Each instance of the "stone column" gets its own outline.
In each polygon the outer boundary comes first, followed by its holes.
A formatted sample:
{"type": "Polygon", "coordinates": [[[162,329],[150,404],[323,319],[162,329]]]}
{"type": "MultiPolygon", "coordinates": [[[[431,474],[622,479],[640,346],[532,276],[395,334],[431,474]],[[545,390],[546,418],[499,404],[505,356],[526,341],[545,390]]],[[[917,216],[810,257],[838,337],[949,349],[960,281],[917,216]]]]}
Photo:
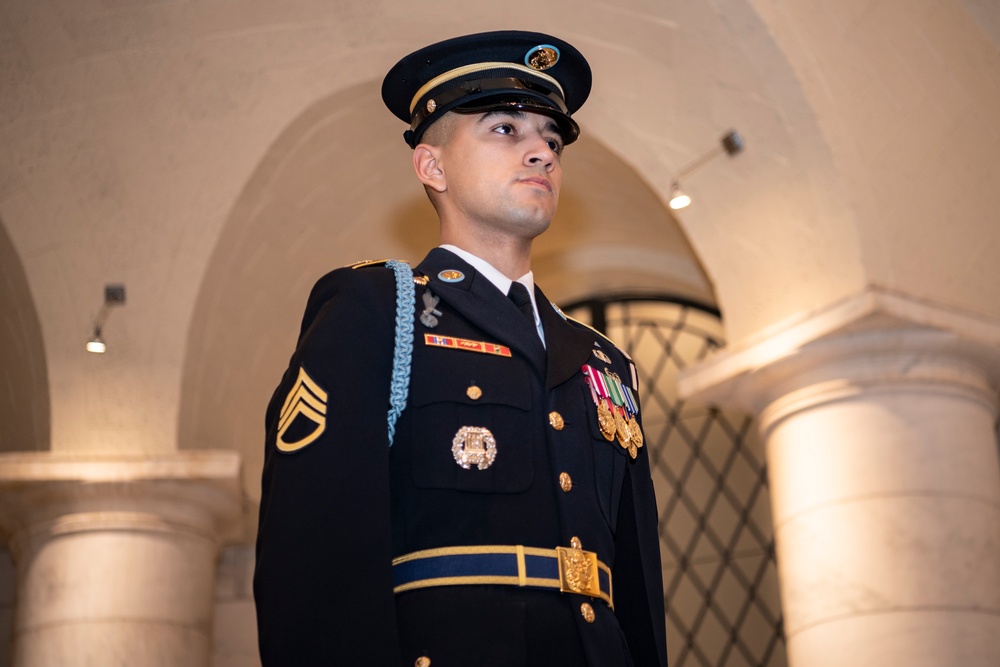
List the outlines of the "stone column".
{"type": "Polygon", "coordinates": [[[781,593],[791,667],[906,665],[910,667],[994,667],[1000,664],[1000,464],[996,439],[997,387],[1000,383],[1000,325],[889,294],[870,292],[778,330],[746,347],[723,354],[684,374],[680,386],[684,396],[753,411],[766,441],[781,593]]]}
{"type": "Polygon", "coordinates": [[[14,629],[14,667],[73,667],[142,665],[146,667],[209,666],[211,661],[211,627],[215,562],[222,542],[237,539],[241,530],[241,499],[238,455],[233,452],[191,451],[168,456],[128,459],[46,453],[0,454],[0,528],[6,536],[17,571],[14,629]]]}

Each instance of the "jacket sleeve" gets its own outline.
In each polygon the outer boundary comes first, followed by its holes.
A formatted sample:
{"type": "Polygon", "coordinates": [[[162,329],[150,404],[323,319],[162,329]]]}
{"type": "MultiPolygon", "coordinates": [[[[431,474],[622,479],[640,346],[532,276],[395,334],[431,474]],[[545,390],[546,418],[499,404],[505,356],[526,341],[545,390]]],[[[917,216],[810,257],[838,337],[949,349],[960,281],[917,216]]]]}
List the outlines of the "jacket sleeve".
{"type": "Polygon", "coordinates": [[[382,269],[340,270],[325,276],[312,291],[294,356],[268,407],[265,457],[254,579],[260,653],[263,667],[348,664],[400,665],[392,587],[387,415],[392,362],[395,304],[392,272],[382,269]]]}
{"type": "Polygon", "coordinates": [[[641,448],[635,461],[628,467],[623,486],[615,537],[616,558],[613,572],[615,611],[626,638],[634,664],[667,667],[665,616],[658,528],[657,506],[651,477],[648,445],[641,448]]]}

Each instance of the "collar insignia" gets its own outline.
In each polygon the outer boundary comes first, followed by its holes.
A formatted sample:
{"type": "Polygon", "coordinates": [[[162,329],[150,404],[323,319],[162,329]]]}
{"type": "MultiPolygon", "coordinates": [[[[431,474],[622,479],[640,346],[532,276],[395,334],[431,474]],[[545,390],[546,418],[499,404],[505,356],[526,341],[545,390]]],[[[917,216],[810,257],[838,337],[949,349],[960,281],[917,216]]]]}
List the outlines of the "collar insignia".
{"type": "Polygon", "coordinates": [[[445,270],[440,272],[437,277],[444,282],[453,283],[461,282],[465,277],[461,271],[451,269],[453,270],[445,270]]]}

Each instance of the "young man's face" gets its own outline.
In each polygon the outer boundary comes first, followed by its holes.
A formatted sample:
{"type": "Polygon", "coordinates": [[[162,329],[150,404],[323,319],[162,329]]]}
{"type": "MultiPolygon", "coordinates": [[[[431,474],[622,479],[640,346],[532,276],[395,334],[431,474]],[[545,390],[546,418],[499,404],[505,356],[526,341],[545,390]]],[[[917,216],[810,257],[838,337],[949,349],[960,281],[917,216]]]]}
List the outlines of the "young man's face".
{"type": "Polygon", "coordinates": [[[556,212],[562,177],[560,158],[563,142],[555,122],[547,116],[530,112],[504,110],[475,114],[456,114],[447,140],[442,148],[441,160],[446,176],[446,196],[456,212],[471,224],[481,226],[493,232],[524,238],[534,238],[546,230],[556,212]]]}

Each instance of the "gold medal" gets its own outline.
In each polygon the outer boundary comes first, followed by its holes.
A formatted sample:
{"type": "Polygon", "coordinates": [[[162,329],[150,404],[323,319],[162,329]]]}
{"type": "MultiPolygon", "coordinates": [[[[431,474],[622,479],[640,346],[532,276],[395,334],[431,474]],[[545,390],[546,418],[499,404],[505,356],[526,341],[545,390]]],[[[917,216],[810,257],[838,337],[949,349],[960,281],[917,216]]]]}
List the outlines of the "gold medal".
{"type": "Polygon", "coordinates": [[[628,449],[630,445],[631,436],[629,430],[628,424],[622,414],[616,411],[615,412],[615,422],[618,441],[623,448],[628,449]]]}
{"type": "Polygon", "coordinates": [[[644,439],[641,430],[634,415],[629,418],[628,424],[632,442],[638,449],[644,446],[644,439]]]}
{"type": "Polygon", "coordinates": [[[609,441],[614,440],[616,431],[616,421],[610,410],[604,401],[602,400],[597,403],[597,415],[599,428],[604,438],[609,441]]]}
{"type": "Polygon", "coordinates": [[[637,459],[638,449],[634,443],[630,443],[628,449],[630,455],[632,459],[637,459]]]}

